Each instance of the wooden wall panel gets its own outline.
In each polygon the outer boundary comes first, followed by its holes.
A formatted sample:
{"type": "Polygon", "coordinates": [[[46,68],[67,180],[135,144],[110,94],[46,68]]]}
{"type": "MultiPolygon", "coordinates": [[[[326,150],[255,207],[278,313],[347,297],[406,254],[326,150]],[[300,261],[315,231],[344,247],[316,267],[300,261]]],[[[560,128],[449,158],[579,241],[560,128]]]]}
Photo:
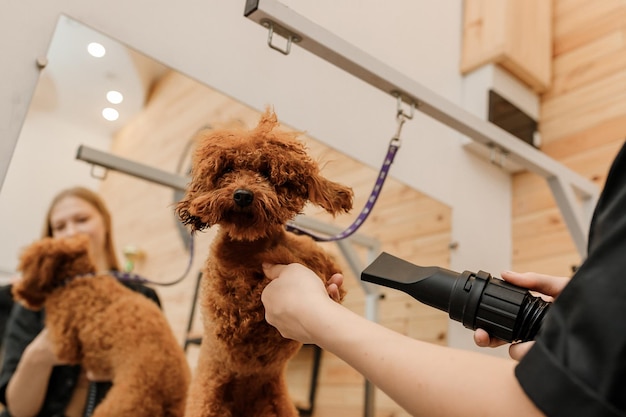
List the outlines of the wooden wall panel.
{"type": "Polygon", "coordinates": [[[491,63],[500,65],[536,91],[545,91],[549,86],[551,75],[551,56],[552,2],[543,0],[464,0],[463,45],[460,68],[462,73],[468,73],[481,66],[491,63]]]}
{"type": "MultiPolygon", "coordinates": [[[[219,127],[232,125],[255,126],[260,113],[234,101],[228,97],[172,71],[166,75],[154,88],[144,111],[116,136],[113,147],[115,154],[172,172],[184,173],[188,167],[188,147],[195,132],[205,126],[219,127]]],[[[188,260],[173,211],[176,198],[172,190],[112,171],[103,183],[101,191],[114,213],[116,239],[120,247],[135,245],[146,251],[146,259],[137,265],[136,271],[156,281],[170,281],[182,273],[188,260]]],[[[359,233],[379,239],[382,249],[418,264],[448,266],[451,219],[450,208],[398,182],[391,176],[385,185],[377,203],[359,233]]],[[[318,207],[307,206],[304,214],[344,227],[352,223],[364,205],[374,184],[378,170],[364,166],[311,138],[302,136],[312,156],[322,163],[324,176],[350,186],[355,190],[355,207],[351,214],[333,218],[318,207]]],[[[363,416],[364,380],[359,374],[333,355],[324,351],[315,415],[363,416]]],[[[384,298],[379,302],[380,323],[413,337],[441,344],[446,344],[447,315],[417,302],[405,294],[383,288],[384,298]]],[[[192,274],[180,284],[170,287],[157,287],[168,319],[182,343],[185,336],[197,271],[201,269],[215,231],[210,229],[198,237],[192,274]]],[[[289,365],[290,389],[295,401],[305,405],[308,397],[310,365],[310,352],[305,348],[289,365]]],[[[357,313],[364,314],[365,308],[364,293],[357,278],[350,272],[335,243],[322,243],[324,248],[335,255],[346,273],[345,287],[349,291],[344,304],[357,313]]],[[[377,392],[377,416],[408,416],[394,402],[377,392]]],[[[194,368],[199,350],[193,346],[188,349],[188,361],[194,368]]],[[[200,334],[202,327],[198,313],[193,326],[193,334],[200,334]]],[[[363,264],[367,265],[366,252],[356,249],[363,257],[363,264]]]]}
{"type": "Polygon", "coordinates": [[[626,98],[626,68],[622,68],[616,72],[607,74],[603,77],[557,95],[553,95],[542,100],[540,116],[540,128],[543,143],[549,143],[554,140],[567,135],[573,134],[590,126],[601,124],[606,120],[623,115],[626,98]]]}
{"type": "Polygon", "coordinates": [[[626,18],[626,11],[622,0],[554,0],[554,36],[553,49],[556,57],[585,46],[594,40],[601,39],[604,35],[614,32],[618,32],[624,28],[624,22],[626,18]]]}
{"type": "MultiPolygon", "coordinates": [[[[542,151],[602,187],[611,162],[626,138],[626,3],[620,0],[554,0],[553,76],[551,87],[541,97],[540,131],[542,135],[542,151]]],[[[561,275],[571,275],[571,267],[582,262],[564,226],[562,218],[545,180],[525,171],[515,175],[513,181],[513,268],[522,271],[531,270],[561,275]]]]}
{"type": "Polygon", "coordinates": [[[547,101],[554,96],[559,96],[571,90],[603,78],[607,75],[612,74],[626,67],[626,56],[623,52],[624,44],[624,33],[620,31],[614,31],[569,53],[556,57],[553,64],[553,79],[552,88],[544,94],[543,99],[547,101]]]}

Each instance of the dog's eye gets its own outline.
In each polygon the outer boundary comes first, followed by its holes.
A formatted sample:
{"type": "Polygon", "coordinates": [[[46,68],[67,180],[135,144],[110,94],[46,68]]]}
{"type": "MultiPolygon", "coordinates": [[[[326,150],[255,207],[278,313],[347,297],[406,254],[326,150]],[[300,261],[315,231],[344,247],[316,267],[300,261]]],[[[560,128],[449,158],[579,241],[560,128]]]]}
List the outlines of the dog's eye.
{"type": "Polygon", "coordinates": [[[231,166],[225,166],[220,172],[220,177],[232,172],[233,172],[233,167],[231,166]]]}
{"type": "Polygon", "coordinates": [[[271,170],[268,168],[264,168],[260,170],[260,173],[264,178],[269,179],[271,178],[271,170]]]}

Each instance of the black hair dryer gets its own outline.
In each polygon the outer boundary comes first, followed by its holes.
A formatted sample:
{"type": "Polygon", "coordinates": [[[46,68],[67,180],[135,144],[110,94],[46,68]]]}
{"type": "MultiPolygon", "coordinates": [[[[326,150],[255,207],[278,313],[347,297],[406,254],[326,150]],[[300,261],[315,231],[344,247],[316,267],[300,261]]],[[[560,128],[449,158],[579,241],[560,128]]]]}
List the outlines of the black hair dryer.
{"type": "Polygon", "coordinates": [[[410,263],[387,253],[383,252],[361,274],[361,280],[403,291],[419,301],[448,313],[451,319],[462,323],[465,327],[474,330],[481,327],[492,336],[508,342],[525,341],[533,340],[551,303],[532,295],[527,289],[510,284],[483,271],[475,273],[468,271],[460,273],[437,267],[421,267],[410,263]]]}

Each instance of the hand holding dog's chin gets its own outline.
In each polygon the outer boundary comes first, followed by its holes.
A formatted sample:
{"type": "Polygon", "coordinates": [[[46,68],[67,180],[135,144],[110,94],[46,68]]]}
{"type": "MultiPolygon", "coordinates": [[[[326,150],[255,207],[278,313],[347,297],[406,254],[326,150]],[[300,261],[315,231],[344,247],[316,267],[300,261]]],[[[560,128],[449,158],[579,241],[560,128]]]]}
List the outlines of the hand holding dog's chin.
{"type": "Polygon", "coordinates": [[[314,335],[320,312],[326,311],[330,306],[335,304],[324,284],[314,272],[302,265],[296,263],[287,265],[264,265],[264,271],[267,277],[272,280],[263,291],[261,298],[265,308],[265,316],[268,323],[277,328],[283,337],[296,340],[305,343],[315,343],[314,335]]]}

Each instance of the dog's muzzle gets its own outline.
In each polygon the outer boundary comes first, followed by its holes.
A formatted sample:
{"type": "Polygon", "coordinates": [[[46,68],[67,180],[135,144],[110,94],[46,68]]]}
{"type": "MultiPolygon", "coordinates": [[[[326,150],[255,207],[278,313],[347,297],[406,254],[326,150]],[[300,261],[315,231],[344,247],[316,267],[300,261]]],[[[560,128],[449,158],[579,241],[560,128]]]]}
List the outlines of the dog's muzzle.
{"type": "Polygon", "coordinates": [[[236,189],[233,194],[233,199],[236,205],[243,208],[251,205],[254,199],[254,195],[251,191],[244,189],[236,189]]]}

